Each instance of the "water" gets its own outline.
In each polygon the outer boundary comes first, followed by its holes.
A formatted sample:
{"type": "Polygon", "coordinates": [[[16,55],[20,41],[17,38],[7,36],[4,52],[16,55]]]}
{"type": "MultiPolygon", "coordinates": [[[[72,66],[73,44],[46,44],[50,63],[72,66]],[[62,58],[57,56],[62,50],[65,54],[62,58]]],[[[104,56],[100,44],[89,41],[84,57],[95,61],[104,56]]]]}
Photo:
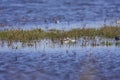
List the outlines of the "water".
{"type": "Polygon", "coordinates": [[[36,28],[39,27],[44,29],[45,27],[61,29],[65,28],[65,29],[81,27],[87,26],[88,27],[101,27],[104,23],[104,21],[107,21],[106,24],[115,24],[115,20],[119,20],[120,18],[119,11],[120,13],[120,1],[118,0],[19,0],[21,1],[15,0],[1,0],[0,5],[0,23],[1,29],[15,28],[30,29],[36,28]],[[56,24],[56,20],[59,20],[60,23],[56,24]]]}
{"type": "MultiPolygon", "coordinates": [[[[120,46],[119,42],[117,43],[113,40],[103,39],[103,43],[98,40],[90,40],[85,42],[80,39],[78,39],[76,43],[72,43],[68,44],[62,43],[58,40],[54,41],[48,40],[35,41],[26,43],[19,42],[1,41],[0,39],[0,80],[120,80],[120,46]],[[107,41],[111,43],[107,43],[107,42],[107,41]]],[[[93,27],[97,28],[102,26],[105,25],[103,24],[116,25],[116,20],[120,20],[120,1],[118,0],[1,0],[0,3],[0,30],[7,29],[14,29],[18,28],[27,29],[40,28],[44,29],[48,28],[49,29],[53,28],[60,29],[66,29],[86,27],[93,27]]]]}
{"type": "Polygon", "coordinates": [[[61,44],[58,40],[57,43],[50,40],[45,40],[47,39],[40,41],[34,41],[30,43],[28,42],[29,43],[14,42],[0,41],[0,80],[119,80],[120,78],[119,74],[120,74],[120,49],[120,45],[115,45],[115,43],[111,45],[107,45],[98,43],[99,44],[93,45],[91,44],[92,40],[87,43],[85,44],[87,45],[82,45],[82,43],[85,43],[79,40],[75,43],[71,43],[67,44],[65,43],[61,44]]]}

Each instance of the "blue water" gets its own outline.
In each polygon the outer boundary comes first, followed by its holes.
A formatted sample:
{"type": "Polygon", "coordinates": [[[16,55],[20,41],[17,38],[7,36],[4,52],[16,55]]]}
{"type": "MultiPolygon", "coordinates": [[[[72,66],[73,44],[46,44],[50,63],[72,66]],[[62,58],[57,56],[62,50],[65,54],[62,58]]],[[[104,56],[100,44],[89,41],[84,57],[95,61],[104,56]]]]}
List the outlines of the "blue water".
{"type": "Polygon", "coordinates": [[[1,0],[0,3],[0,23],[1,29],[10,28],[25,28],[27,29],[39,27],[42,28],[50,27],[48,28],[59,28],[57,29],[66,28],[73,28],[86,26],[91,27],[98,27],[103,25],[105,20],[106,24],[114,24],[115,22],[115,20],[119,20],[120,18],[120,1],[118,0],[1,0]],[[54,23],[56,22],[57,19],[60,23],[58,24],[54,23]],[[66,27],[63,27],[64,26],[66,27]]]}
{"type": "Polygon", "coordinates": [[[81,45],[80,43],[70,44],[65,44],[53,43],[49,40],[42,40],[42,41],[34,43],[28,43],[14,42],[10,42],[0,41],[0,80],[120,80],[120,75],[119,77],[120,71],[120,45],[117,46],[113,45],[108,46],[106,45],[100,45],[92,46],[88,44],[85,46],[81,45]]]}
{"type": "Polygon", "coordinates": [[[64,43],[65,44],[60,44],[59,42],[55,43],[50,40],[43,40],[41,41],[28,43],[14,42],[0,41],[0,80],[120,80],[120,75],[119,77],[120,71],[120,45],[102,45],[104,44],[94,45],[94,46],[89,42],[85,45],[80,44],[82,43],[80,40],[80,42],[68,44],[64,43]]]}
{"type": "MultiPolygon", "coordinates": [[[[77,43],[68,44],[60,43],[60,41],[43,40],[36,42],[24,43],[20,42],[2,41],[0,39],[0,80],[120,80],[120,44],[118,43],[116,44],[112,38],[112,40],[104,39],[104,41],[108,41],[112,42],[112,45],[107,45],[101,44],[99,40],[97,39],[92,41],[90,40],[85,42],[85,44],[82,44],[82,40],[81,39],[76,42],[77,43]],[[93,45],[96,41],[97,45],[93,45]]],[[[97,28],[102,26],[105,24],[113,25],[116,24],[116,20],[120,20],[120,0],[1,0],[0,3],[0,30],[7,29],[13,29],[17,28],[28,29],[38,28],[49,29],[53,28],[60,29],[66,29],[86,27],[93,27],[97,28]]]]}

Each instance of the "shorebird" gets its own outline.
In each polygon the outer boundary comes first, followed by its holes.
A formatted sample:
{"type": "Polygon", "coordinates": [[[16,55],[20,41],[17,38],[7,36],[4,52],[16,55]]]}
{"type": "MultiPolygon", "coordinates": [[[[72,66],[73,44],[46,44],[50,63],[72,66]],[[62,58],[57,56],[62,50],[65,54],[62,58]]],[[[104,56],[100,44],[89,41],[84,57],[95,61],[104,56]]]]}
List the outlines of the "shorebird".
{"type": "Polygon", "coordinates": [[[62,41],[67,44],[70,43],[75,43],[77,41],[75,39],[67,38],[62,41]]]}
{"type": "Polygon", "coordinates": [[[60,19],[58,18],[53,18],[53,20],[55,24],[59,24],[60,23],[60,19]]]}
{"type": "Polygon", "coordinates": [[[55,20],[55,23],[58,24],[61,22],[59,20],[55,20]]]}

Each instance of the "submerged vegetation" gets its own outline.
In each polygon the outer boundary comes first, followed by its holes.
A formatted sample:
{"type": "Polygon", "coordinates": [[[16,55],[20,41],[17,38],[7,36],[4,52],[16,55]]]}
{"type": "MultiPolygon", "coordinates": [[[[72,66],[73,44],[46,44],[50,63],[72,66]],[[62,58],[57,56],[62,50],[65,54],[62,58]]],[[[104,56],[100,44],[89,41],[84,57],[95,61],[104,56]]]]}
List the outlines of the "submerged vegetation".
{"type": "Polygon", "coordinates": [[[109,38],[114,38],[115,36],[119,36],[120,34],[120,27],[116,26],[104,26],[106,27],[96,28],[98,29],[92,28],[87,28],[73,29],[68,31],[60,30],[49,30],[45,31],[40,29],[28,30],[5,30],[0,32],[0,38],[1,40],[5,40],[20,41],[29,41],[34,40],[47,39],[45,38],[52,39],[63,39],[67,37],[75,38],[79,38],[83,36],[95,37],[96,36],[104,37],[109,38]]]}

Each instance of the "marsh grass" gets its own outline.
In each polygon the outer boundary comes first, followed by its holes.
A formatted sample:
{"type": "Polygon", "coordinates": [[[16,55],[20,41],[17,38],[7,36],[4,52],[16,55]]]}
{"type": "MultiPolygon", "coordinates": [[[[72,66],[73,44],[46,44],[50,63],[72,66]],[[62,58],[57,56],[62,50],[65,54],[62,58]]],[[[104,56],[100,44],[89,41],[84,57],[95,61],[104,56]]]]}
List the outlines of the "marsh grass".
{"type": "Polygon", "coordinates": [[[67,37],[78,38],[83,37],[81,36],[86,36],[93,37],[98,36],[108,38],[114,38],[115,36],[119,36],[120,34],[120,27],[116,26],[118,27],[114,26],[105,26],[97,29],[93,28],[89,28],[73,29],[68,31],[56,30],[51,30],[45,31],[40,29],[28,30],[5,30],[0,32],[0,39],[3,40],[19,41],[25,41],[38,40],[47,38],[48,39],[54,39],[52,40],[57,39],[62,39],[67,37]]]}

